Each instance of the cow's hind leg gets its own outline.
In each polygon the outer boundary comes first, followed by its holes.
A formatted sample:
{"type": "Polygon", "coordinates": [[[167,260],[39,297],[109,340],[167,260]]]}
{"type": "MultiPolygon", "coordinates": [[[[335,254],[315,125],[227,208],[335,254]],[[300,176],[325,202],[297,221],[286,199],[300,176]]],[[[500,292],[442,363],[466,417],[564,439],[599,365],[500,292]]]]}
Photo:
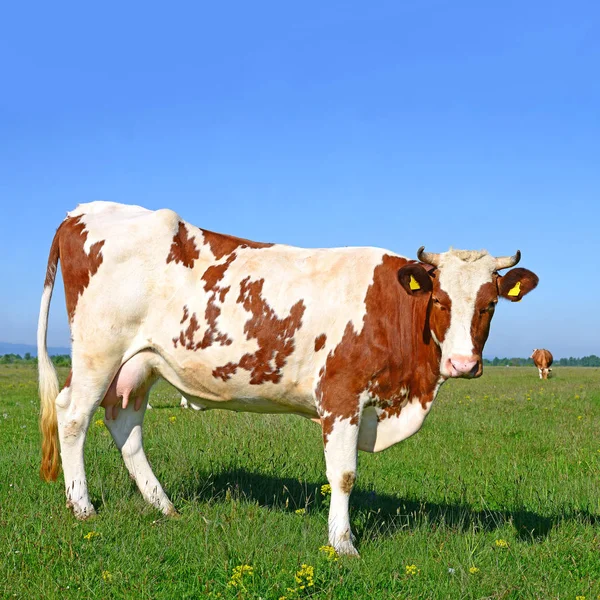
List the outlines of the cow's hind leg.
{"type": "Polygon", "coordinates": [[[111,433],[114,441],[121,452],[128,471],[136,483],[141,493],[146,501],[160,510],[166,515],[176,515],[176,511],[153,472],[145,454],[143,446],[142,426],[148,398],[147,394],[139,410],[135,409],[137,403],[129,402],[126,408],[119,410],[115,419],[104,419],[105,424],[111,433]]]}
{"type": "Polygon", "coordinates": [[[359,429],[358,424],[352,424],[350,419],[334,421],[332,429],[325,437],[325,453],[327,477],[331,488],[331,495],[329,517],[329,542],[340,555],[359,556],[353,544],[353,537],[350,526],[349,515],[349,498],[356,478],[358,437],[359,429]]]}
{"type": "Polygon", "coordinates": [[[61,457],[64,474],[67,502],[67,506],[71,508],[75,516],[80,519],[85,519],[95,514],[94,508],[89,498],[84,463],[84,443],[91,418],[105,391],[105,387],[79,380],[75,369],[70,387],[63,388],[56,400],[57,423],[61,457]]]}

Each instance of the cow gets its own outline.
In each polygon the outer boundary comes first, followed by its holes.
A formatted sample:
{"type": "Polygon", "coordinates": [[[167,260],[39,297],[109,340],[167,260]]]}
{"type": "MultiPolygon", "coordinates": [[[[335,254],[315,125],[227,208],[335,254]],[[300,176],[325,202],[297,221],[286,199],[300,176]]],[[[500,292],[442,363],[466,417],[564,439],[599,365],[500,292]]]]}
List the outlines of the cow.
{"type": "Polygon", "coordinates": [[[553,357],[550,351],[543,349],[534,349],[530,357],[532,358],[535,365],[538,369],[540,379],[548,379],[552,370],[551,368],[550,368],[553,362],[553,357]]]}
{"type": "MultiPolygon", "coordinates": [[[[203,408],[200,406],[188,403],[188,401],[185,396],[181,396],[180,401],[180,408],[186,409],[190,407],[190,406],[195,410],[200,410],[203,408]]],[[[148,402],[146,408],[148,409],[152,409],[152,407],[148,402]]]]}
{"type": "Polygon", "coordinates": [[[41,304],[38,334],[42,445],[41,477],[56,480],[62,458],[67,504],[81,520],[95,514],[88,492],[83,456],[86,433],[95,409],[104,406],[104,421],[144,499],[168,516],[177,513],[148,463],[142,443],[142,424],[151,386],[160,376],[172,384],[192,406],[254,412],[295,414],[320,423],[330,492],[329,542],[340,555],[357,555],[349,520],[349,497],[356,480],[358,450],[378,453],[419,431],[442,384],[450,378],[474,378],[482,375],[482,353],[499,297],[516,302],[536,287],[539,278],[528,269],[514,268],[502,275],[498,272],[518,264],[521,254],[496,258],[485,251],[455,250],[437,254],[418,249],[416,261],[376,247],[309,249],[252,241],[197,228],[169,209],[151,211],[141,207],[94,201],[67,213],[51,244],[41,304]],[[47,315],[60,258],[72,344],[72,371],[62,391],[46,348],[47,315]]]}
{"type": "Polygon", "coordinates": [[[190,407],[190,406],[195,410],[200,410],[203,408],[202,407],[196,404],[190,403],[188,401],[185,397],[186,396],[182,396],[180,400],[180,406],[181,408],[186,409],[190,407]]]}

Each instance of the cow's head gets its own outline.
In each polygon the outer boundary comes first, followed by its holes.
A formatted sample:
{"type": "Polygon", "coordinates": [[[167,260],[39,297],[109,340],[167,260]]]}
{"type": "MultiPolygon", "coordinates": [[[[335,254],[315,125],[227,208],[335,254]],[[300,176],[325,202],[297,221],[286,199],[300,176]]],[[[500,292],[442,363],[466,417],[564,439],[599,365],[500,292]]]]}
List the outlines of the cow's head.
{"type": "Polygon", "coordinates": [[[494,258],[485,251],[450,250],[442,254],[427,253],[422,246],[416,254],[423,264],[412,263],[401,268],[398,273],[399,281],[406,292],[412,295],[427,295],[429,299],[429,327],[432,339],[441,349],[440,373],[445,377],[479,377],[483,371],[482,358],[483,347],[488,337],[490,325],[499,296],[511,301],[518,301],[537,286],[538,278],[533,272],[522,268],[512,269],[502,276],[499,271],[516,265],[520,259],[519,250],[514,256],[494,258]]]}

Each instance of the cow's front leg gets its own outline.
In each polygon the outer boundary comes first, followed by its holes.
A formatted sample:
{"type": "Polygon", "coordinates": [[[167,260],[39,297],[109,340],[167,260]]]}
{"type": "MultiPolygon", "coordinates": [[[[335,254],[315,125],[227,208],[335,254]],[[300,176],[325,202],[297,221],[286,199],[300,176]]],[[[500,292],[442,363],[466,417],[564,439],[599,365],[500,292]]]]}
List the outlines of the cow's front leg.
{"type": "Polygon", "coordinates": [[[330,419],[323,419],[324,446],[327,478],[331,487],[331,496],[329,516],[329,542],[340,555],[359,556],[353,544],[353,537],[350,526],[349,515],[349,498],[356,478],[359,423],[352,424],[353,419],[334,420],[332,425],[330,419]]]}

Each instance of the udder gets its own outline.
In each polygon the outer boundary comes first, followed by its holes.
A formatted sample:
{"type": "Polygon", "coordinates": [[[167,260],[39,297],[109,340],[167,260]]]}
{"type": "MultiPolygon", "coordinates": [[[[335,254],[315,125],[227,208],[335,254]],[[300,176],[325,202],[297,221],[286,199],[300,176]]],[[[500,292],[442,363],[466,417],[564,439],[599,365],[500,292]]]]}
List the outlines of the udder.
{"type": "Polygon", "coordinates": [[[101,404],[105,409],[105,416],[106,420],[116,419],[121,408],[125,409],[131,400],[134,404],[134,410],[140,410],[152,386],[156,382],[158,375],[154,370],[151,363],[151,356],[144,352],[137,354],[121,366],[114,378],[101,404]]]}

